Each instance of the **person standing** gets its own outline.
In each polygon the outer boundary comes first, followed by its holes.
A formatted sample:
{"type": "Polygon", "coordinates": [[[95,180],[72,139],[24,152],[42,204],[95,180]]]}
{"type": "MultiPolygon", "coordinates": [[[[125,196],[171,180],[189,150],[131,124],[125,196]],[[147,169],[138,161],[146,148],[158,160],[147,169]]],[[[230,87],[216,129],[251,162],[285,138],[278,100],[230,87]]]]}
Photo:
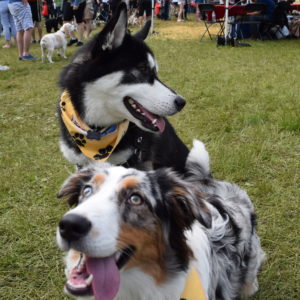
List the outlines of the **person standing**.
{"type": "Polygon", "coordinates": [[[94,11],[93,0],[86,0],[86,4],[84,12],[83,21],[84,19],[84,28],[86,36],[85,36],[87,40],[89,38],[91,33],[93,29],[93,23],[94,11]]]}
{"type": "Polygon", "coordinates": [[[0,0],[0,18],[3,29],[3,31],[5,39],[5,44],[1,47],[4,48],[10,48],[11,44],[11,42],[12,36],[16,41],[16,30],[14,22],[13,17],[10,12],[8,6],[8,0],[0,0]]]}
{"type": "Polygon", "coordinates": [[[42,19],[41,15],[42,5],[41,0],[28,0],[29,5],[30,5],[32,16],[34,27],[32,33],[32,42],[34,43],[36,42],[35,33],[35,29],[37,29],[38,33],[38,37],[39,37],[38,41],[39,43],[42,37],[42,19]]]}
{"type": "Polygon", "coordinates": [[[177,21],[179,22],[183,22],[184,20],[184,10],[185,0],[180,0],[178,1],[179,9],[177,21]]]}
{"type": "Polygon", "coordinates": [[[138,12],[140,26],[141,26],[147,21],[151,19],[151,16],[152,4],[151,0],[140,0],[139,3],[139,14],[138,12]]]}
{"type": "Polygon", "coordinates": [[[32,56],[29,52],[30,45],[31,41],[31,37],[33,28],[33,24],[31,10],[27,0],[9,0],[8,6],[11,14],[12,14],[16,27],[17,35],[16,33],[17,47],[18,45],[19,60],[35,60],[39,58],[32,56]]]}
{"type": "Polygon", "coordinates": [[[76,44],[76,46],[82,46],[83,44],[84,22],[83,23],[84,12],[86,4],[86,0],[70,0],[70,3],[68,0],[64,0],[63,5],[63,19],[64,23],[70,23],[73,21],[74,15],[76,20],[77,25],[78,39],[75,36],[73,32],[70,33],[71,39],[68,44],[68,46],[70,46],[74,44],[76,44]]]}

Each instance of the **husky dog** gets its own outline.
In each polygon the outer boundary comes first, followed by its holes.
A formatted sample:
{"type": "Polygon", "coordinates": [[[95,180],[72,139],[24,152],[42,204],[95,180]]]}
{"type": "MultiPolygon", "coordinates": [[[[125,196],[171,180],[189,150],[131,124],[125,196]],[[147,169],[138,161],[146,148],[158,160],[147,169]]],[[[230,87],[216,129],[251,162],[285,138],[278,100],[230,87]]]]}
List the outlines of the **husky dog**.
{"type": "Polygon", "coordinates": [[[151,25],[150,20],[136,35],[129,35],[127,28],[127,8],[125,3],[121,3],[116,13],[107,24],[102,31],[76,53],[69,65],[65,67],[61,75],[60,84],[64,92],[58,108],[61,126],[61,149],[65,157],[72,163],[82,167],[95,160],[105,160],[113,164],[144,169],[155,169],[163,166],[172,167],[177,171],[183,172],[188,150],[165,117],[170,116],[180,111],[185,106],[185,100],[173,90],[160,81],[157,75],[158,68],[153,53],[143,41],[147,36],[151,25]],[[96,153],[83,154],[89,141],[105,142],[106,137],[117,130],[123,125],[123,130],[115,140],[118,142],[96,148],[96,153]],[[64,118],[66,98],[72,108],[68,122],[64,118]],[[66,121],[79,130],[75,133],[67,128],[66,121]]]}
{"type": "Polygon", "coordinates": [[[57,32],[53,33],[49,33],[43,36],[40,43],[42,55],[42,60],[44,63],[44,59],[46,50],[48,50],[47,58],[50,63],[53,63],[52,57],[54,51],[56,48],[59,54],[59,49],[61,52],[61,56],[66,59],[65,51],[67,46],[66,34],[68,34],[76,30],[76,28],[73,24],[67,23],[66,22],[57,32]]]}
{"type": "Polygon", "coordinates": [[[210,176],[209,157],[203,144],[196,140],[187,160],[187,171],[184,180],[168,168],[145,172],[123,167],[108,167],[95,164],[72,175],[65,183],[58,196],[68,198],[69,204],[77,206],[64,215],[59,224],[57,239],[60,248],[68,252],[65,260],[67,281],[65,288],[67,292],[77,299],[97,299],[116,300],[173,300],[186,299],[231,300],[249,296],[257,291],[257,274],[265,258],[256,229],[256,218],[253,205],[246,192],[235,185],[227,182],[215,180],[210,176]]]}

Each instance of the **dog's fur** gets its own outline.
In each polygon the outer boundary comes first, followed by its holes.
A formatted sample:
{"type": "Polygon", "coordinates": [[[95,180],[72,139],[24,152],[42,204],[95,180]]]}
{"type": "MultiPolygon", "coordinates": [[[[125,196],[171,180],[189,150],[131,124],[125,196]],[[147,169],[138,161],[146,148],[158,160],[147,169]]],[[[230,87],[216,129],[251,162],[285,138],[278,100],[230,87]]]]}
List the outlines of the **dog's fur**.
{"type": "MultiPolygon", "coordinates": [[[[124,253],[119,256],[120,252],[126,252],[129,259],[120,270],[120,286],[115,297],[104,299],[127,300],[179,300],[189,270],[194,267],[200,276],[207,300],[230,300],[251,295],[257,291],[257,274],[265,256],[256,233],[256,218],[252,204],[247,194],[236,185],[212,179],[210,175],[209,158],[204,145],[196,140],[187,160],[187,174],[184,180],[168,168],[146,172],[120,167],[99,167],[95,165],[81,170],[67,180],[59,193],[59,197],[68,197],[70,205],[77,205],[61,219],[57,234],[57,240],[60,248],[68,252],[66,259],[66,274],[68,278],[79,261],[79,251],[85,255],[80,264],[84,270],[84,261],[89,262],[90,257],[96,258],[114,255],[124,258],[124,253]]],[[[90,286],[81,289],[83,299],[90,286]]]]}
{"type": "MultiPolygon", "coordinates": [[[[110,163],[118,165],[123,164],[136,168],[149,169],[165,166],[172,167],[178,171],[183,172],[188,150],[186,146],[180,141],[169,122],[165,119],[165,129],[159,128],[141,120],[141,115],[135,111],[133,115],[128,103],[128,99],[134,100],[137,106],[141,106],[162,124],[163,117],[173,115],[182,109],[185,103],[184,99],[157,78],[157,65],[153,53],[143,41],[148,35],[151,23],[146,23],[143,29],[134,35],[130,35],[127,30],[127,8],[125,3],[121,3],[116,13],[100,33],[95,36],[92,40],[81,48],[61,74],[60,84],[63,89],[69,92],[73,105],[83,121],[92,128],[100,128],[117,124],[125,120],[130,120],[129,129],[109,159],[110,163]]],[[[82,154],[63,123],[60,115],[61,131],[61,149],[65,157],[74,164],[81,166],[86,165],[92,161],[82,154]]]]}
{"type": "Polygon", "coordinates": [[[40,43],[42,55],[42,61],[44,62],[45,55],[47,50],[48,50],[47,56],[49,63],[53,63],[52,57],[53,55],[54,50],[56,49],[58,54],[59,54],[59,50],[61,56],[66,59],[65,51],[67,46],[66,34],[68,33],[76,30],[75,26],[69,23],[65,23],[57,32],[44,35],[40,43]]]}

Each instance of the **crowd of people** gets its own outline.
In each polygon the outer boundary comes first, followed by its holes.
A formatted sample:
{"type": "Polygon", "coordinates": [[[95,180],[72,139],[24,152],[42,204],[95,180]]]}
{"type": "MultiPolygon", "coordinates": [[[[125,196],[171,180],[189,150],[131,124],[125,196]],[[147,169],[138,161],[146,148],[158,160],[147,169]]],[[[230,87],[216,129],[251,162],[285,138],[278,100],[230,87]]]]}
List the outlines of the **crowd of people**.
{"type": "MultiPolygon", "coordinates": [[[[10,48],[13,42],[17,45],[19,57],[19,60],[34,60],[38,59],[29,53],[31,43],[39,42],[43,35],[43,17],[46,24],[47,33],[52,29],[47,24],[52,22],[61,23],[76,21],[77,31],[77,38],[72,32],[69,40],[68,45],[82,46],[85,38],[88,38],[93,28],[95,18],[102,22],[107,22],[121,0],[0,0],[0,18],[5,42],[1,48],[10,48]]],[[[201,21],[205,17],[199,9],[199,3],[207,3],[209,0],[154,0],[129,0],[129,14],[134,15],[138,24],[142,25],[146,21],[150,19],[153,10],[156,17],[164,20],[168,20],[174,17],[179,23],[187,20],[188,13],[193,13],[197,20],[201,21]]],[[[260,20],[263,22],[270,19],[273,11],[276,5],[274,0],[254,0],[251,2],[264,3],[267,8],[263,14],[257,15],[248,15],[249,20],[260,20]]],[[[229,0],[234,4],[237,0],[229,0]]],[[[219,1],[213,1],[215,5],[219,1]]],[[[224,1],[220,0],[219,3],[224,3],[224,1]]]]}

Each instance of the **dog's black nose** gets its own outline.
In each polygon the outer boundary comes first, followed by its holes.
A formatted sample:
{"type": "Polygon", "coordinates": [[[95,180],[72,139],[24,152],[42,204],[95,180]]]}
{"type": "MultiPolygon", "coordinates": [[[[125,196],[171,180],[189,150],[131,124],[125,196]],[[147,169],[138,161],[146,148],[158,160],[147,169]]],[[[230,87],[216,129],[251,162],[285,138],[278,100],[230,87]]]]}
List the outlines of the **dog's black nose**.
{"type": "Polygon", "coordinates": [[[66,214],[61,220],[59,224],[59,231],[61,236],[66,240],[70,242],[75,241],[83,237],[90,231],[91,227],[91,222],[87,219],[86,218],[76,214],[66,214]]]}
{"type": "Polygon", "coordinates": [[[177,96],[174,101],[177,109],[179,111],[181,111],[183,107],[184,107],[186,102],[182,97],[178,96],[177,96]]]}

